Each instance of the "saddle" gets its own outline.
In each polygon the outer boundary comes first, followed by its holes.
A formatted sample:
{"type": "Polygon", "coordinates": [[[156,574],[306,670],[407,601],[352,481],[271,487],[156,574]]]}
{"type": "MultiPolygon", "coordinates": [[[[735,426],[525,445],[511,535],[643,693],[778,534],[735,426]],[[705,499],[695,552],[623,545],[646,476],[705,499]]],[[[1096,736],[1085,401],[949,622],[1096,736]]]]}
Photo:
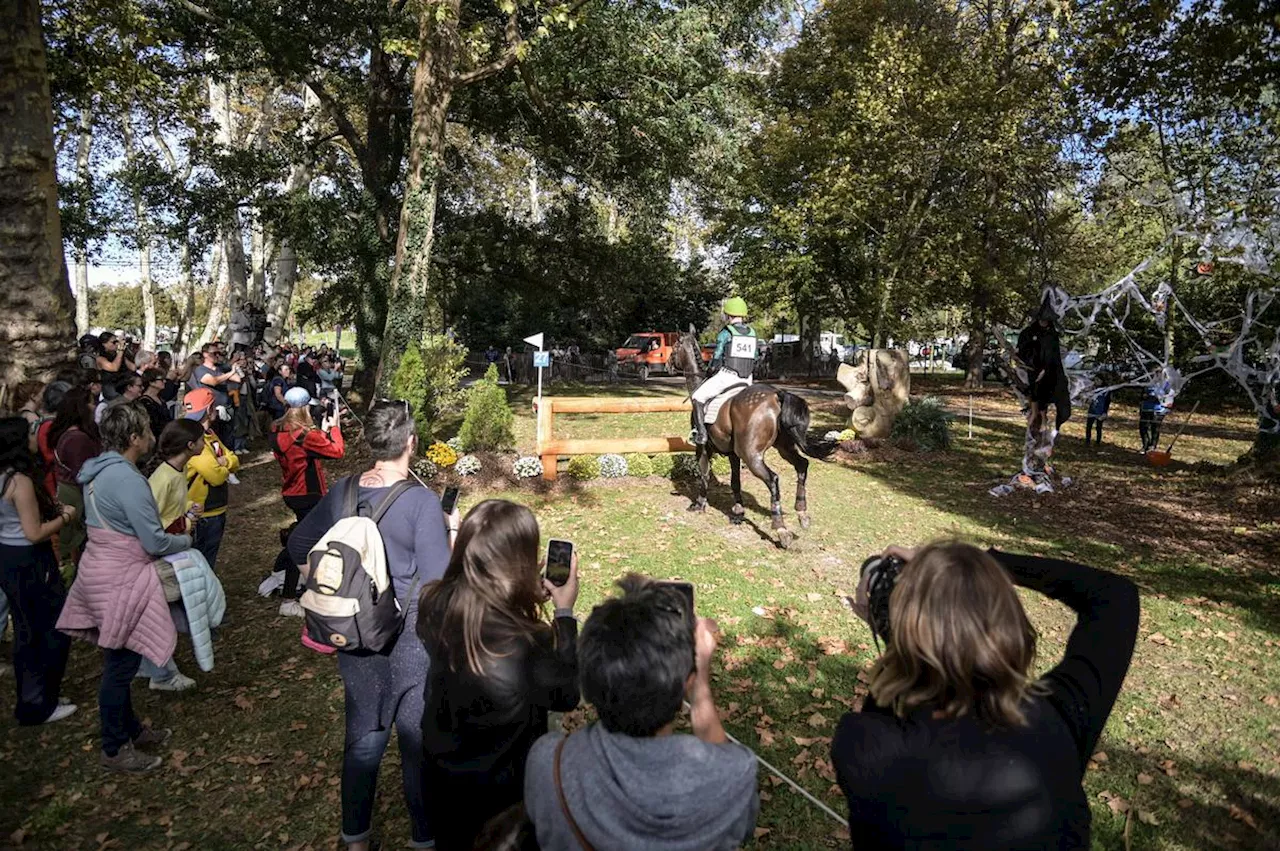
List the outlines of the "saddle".
{"type": "Polygon", "coordinates": [[[713,424],[716,420],[721,409],[727,402],[748,388],[749,385],[739,385],[717,396],[706,406],[704,420],[705,424],[713,424]]]}

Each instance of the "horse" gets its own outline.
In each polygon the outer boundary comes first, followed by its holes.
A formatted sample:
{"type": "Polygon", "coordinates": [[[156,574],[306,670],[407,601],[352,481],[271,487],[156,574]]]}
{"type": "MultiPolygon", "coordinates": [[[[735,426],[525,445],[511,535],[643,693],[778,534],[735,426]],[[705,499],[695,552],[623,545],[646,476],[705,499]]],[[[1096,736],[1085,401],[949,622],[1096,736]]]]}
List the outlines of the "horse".
{"type": "MultiPolygon", "coordinates": [[[[753,384],[722,405],[714,423],[707,425],[708,442],[698,447],[699,493],[687,510],[705,513],[711,457],[716,451],[727,456],[731,466],[731,484],[734,500],[730,521],[736,526],[745,520],[741,489],[741,466],[744,461],[751,472],[768,486],[771,499],[772,529],[777,532],[779,546],[786,550],[795,538],[783,520],[779,475],[766,465],[764,455],[771,446],[795,469],[797,476],[795,507],[802,529],[811,526],[807,510],[806,487],[809,458],[822,459],[834,452],[835,444],[811,441],[807,435],[810,419],[809,406],[800,396],[763,384],[753,384]]],[[[701,352],[694,328],[682,333],[670,359],[671,366],[683,373],[690,396],[703,382],[701,352]]]]}

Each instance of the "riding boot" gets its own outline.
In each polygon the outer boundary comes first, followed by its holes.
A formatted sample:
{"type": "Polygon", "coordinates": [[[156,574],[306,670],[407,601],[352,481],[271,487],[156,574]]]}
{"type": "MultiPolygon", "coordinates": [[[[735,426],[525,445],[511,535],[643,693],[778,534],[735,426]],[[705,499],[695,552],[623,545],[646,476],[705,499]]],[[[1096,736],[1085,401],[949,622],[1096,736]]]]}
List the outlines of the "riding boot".
{"type": "Polygon", "coordinates": [[[693,413],[693,443],[696,445],[704,445],[707,441],[707,433],[705,421],[705,403],[701,403],[697,401],[692,401],[693,413]]]}

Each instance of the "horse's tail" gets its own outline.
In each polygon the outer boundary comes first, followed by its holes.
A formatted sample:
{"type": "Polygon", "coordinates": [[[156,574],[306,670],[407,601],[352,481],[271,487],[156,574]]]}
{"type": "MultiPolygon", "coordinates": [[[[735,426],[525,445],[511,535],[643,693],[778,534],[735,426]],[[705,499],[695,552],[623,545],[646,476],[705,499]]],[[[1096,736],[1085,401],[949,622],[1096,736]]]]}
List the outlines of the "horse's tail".
{"type": "Polygon", "coordinates": [[[802,397],[780,389],[777,394],[781,407],[779,422],[781,429],[796,447],[809,456],[818,459],[826,458],[836,449],[836,443],[827,441],[811,441],[808,436],[810,417],[809,407],[802,397]]]}

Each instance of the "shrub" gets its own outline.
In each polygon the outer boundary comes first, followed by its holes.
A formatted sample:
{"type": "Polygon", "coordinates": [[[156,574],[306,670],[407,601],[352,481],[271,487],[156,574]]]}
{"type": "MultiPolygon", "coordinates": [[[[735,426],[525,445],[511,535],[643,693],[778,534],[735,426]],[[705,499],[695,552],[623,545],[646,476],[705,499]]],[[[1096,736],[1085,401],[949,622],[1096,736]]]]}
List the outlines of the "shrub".
{"type": "Polygon", "coordinates": [[[405,351],[391,380],[390,391],[394,398],[408,401],[411,405],[415,422],[415,430],[420,444],[424,445],[430,442],[431,431],[429,414],[426,403],[428,393],[425,368],[418,348],[412,346],[405,351]]]}
{"type": "Polygon", "coordinates": [[[830,430],[824,434],[823,439],[826,442],[838,442],[840,439],[841,432],[836,430],[830,430]]]}
{"type": "Polygon", "coordinates": [[[513,473],[520,478],[534,478],[542,475],[544,470],[541,460],[535,456],[524,456],[519,458],[514,462],[513,469],[513,473]]]}
{"type": "Polygon", "coordinates": [[[651,457],[650,461],[652,468],[652,474],[665,478],[669,478],[672,476],[675,460],[675,456],[668,453],[661,453],[651,457]]]}
{"type": "Polygon", "coordinates": [[[846,428],[837,435],[837,440],[842,443],[848,441],[856,440],[858,435],[856,430],[852,428],[846,428]]]}
{"type": "Polygon", "coordinates": [[[470,476],[479,473],[482,467],[480,459],[473,455],[465,455],[458,458],[453,470],[460,476],[470,476]]]}
{"type": "Polygon", "coordinates": [[[441,442],[435,442],[430,445],[423,455],[438,467],[445,468],[453,466],[458,461],[458,454],[450,447],[446,444],[441,442]]]}
{"type": "Polygon", "coordinates": [[[418,477],[425,480],[430,479],[436,476],[438,472],[438,466],[428,459],[424,458],[420,458],[413,462],[411,469],[418,477]]]}
{"type": "Polygon", "coordinates": [[[681,453],[673,456],[673,466],[670,475],[672,479],[687,479],[696,477],[698,474],[696,456],[690,453],[681,453]]]}
{"type": "Polygon", "coordinates": [[[605,454],[598,457],[601,478],[617,478],[626,476],[628,473],[628,462],[622,455],[614,454],[605,454]]]}
{"type": "Polygon", "coordinates": [[[717,454],[711,458],[711,470],[717,477],[729,476],[731,473],[731,464],[727,456],[717,454]]]}
{"type": "Polygon", "coordinates": [[[503,388],[499,386],[496,365],[491,364],[482,380],[473,385],[468,394],[465,417],[458,437],[466,451],[486,450],[493,451],[505,449],[514,445],[513,422],[514,418],[503,388]]]}
{"type": "Polygon", "coordinates": [[[646,477],[654,474],[654,462],[647,455],[641,454],[629,454],[624,457],[627,463],[628,475],[635,477],[646,477]]]}
{"type": "Polygon", "coordinates": [[[571,457],[567,469],[568,475],[575,480],[583,481],[598,478],[601,474],[601,465],[599,460],[596,456],[584,455],[579,455],[571,457]]]}
{"type": "Polygon", "coordinates": [[[953,417],[945,409],[941,400],[937,397],[930,396],[917,399],[912,398],[899,414],[894,424],[891,436],[896,445],[913,445],[924,451],[946,450],[950,447],[950,434],[949,425],[953,417]]]}
{"type": "Polygon", "coordinates": [[[445,444],[458,453],[462,453],[463,449],[461,440],[456,436],[445,441],[445,444]]]}

